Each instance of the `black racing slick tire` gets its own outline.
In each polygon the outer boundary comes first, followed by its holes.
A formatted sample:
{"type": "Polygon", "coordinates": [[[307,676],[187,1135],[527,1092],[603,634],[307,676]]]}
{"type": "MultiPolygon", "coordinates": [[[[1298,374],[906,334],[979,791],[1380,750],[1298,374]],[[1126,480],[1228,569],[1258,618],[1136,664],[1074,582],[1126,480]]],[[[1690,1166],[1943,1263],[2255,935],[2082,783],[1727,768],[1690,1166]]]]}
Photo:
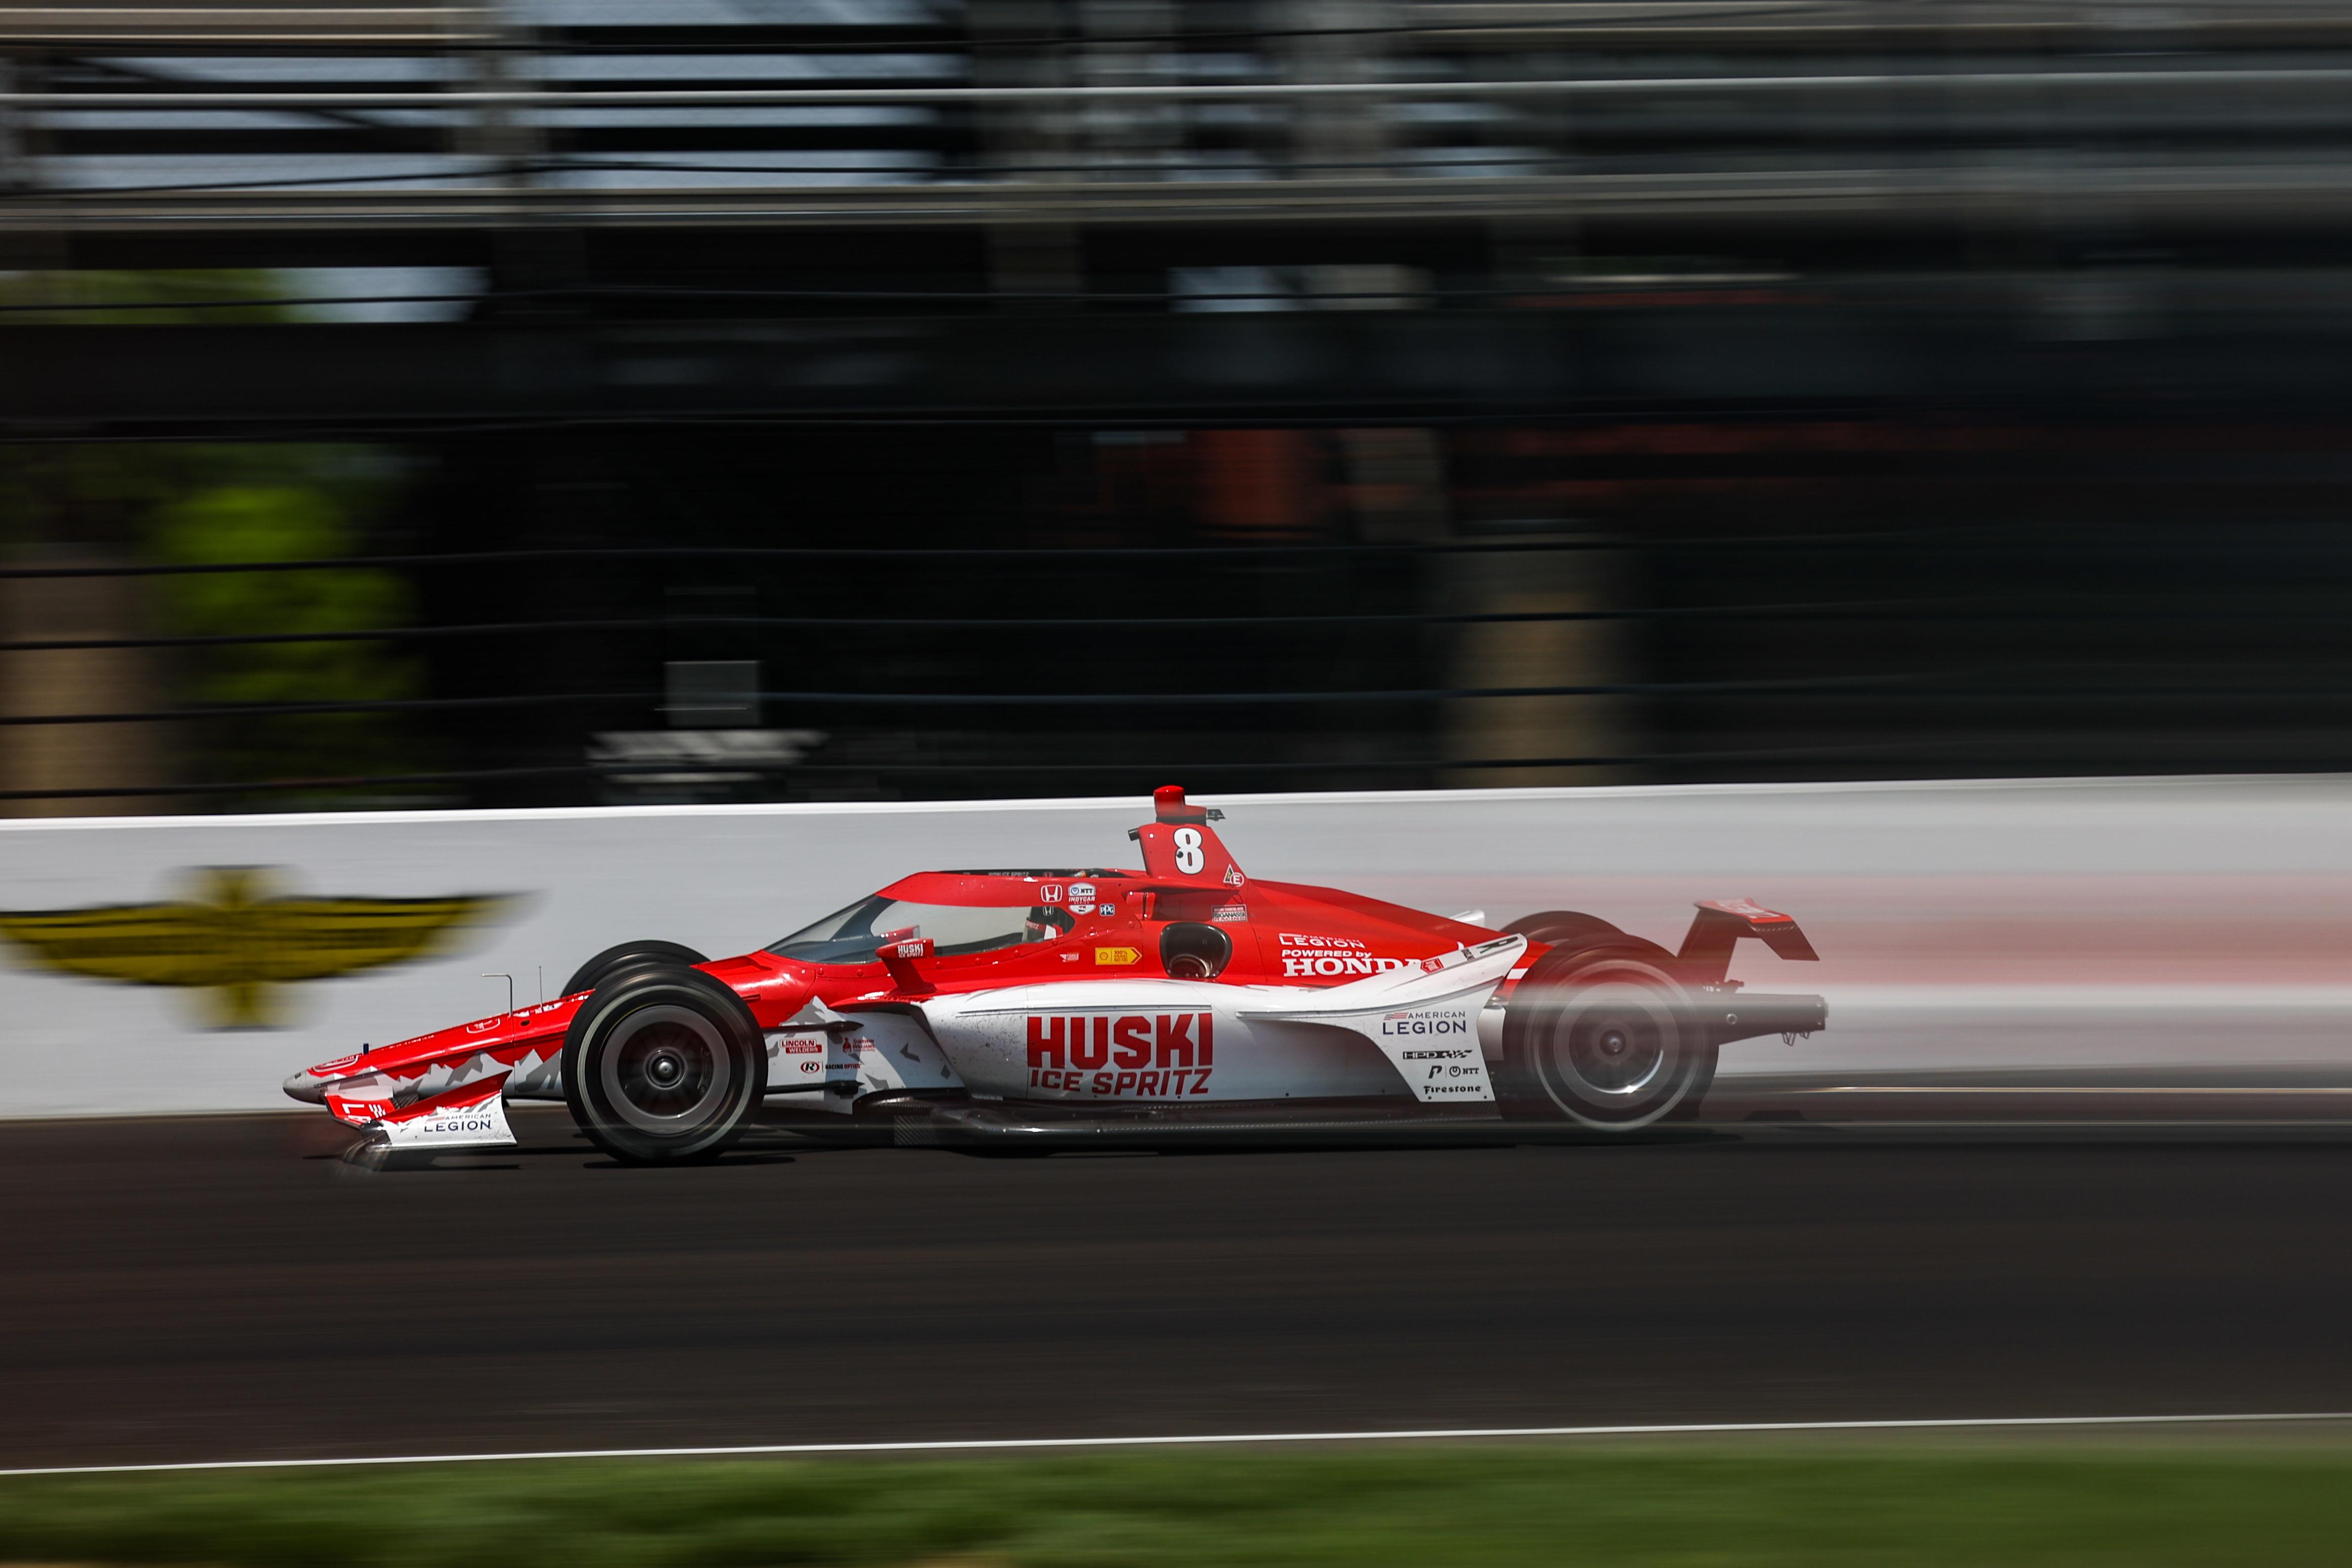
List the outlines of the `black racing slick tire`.
{"type": "Polygon", "coordinates": [[[690,966],[709,962],[706,956],[679,943],[645,939],[611,947],[588,959],[571,977],[559,995],[568,996],[593,990],[619,972],[652,962],[690,966]]]}
{"type": "Polygon", "coordinates": [[[623,972],[597,988],[581,1006],[566,1037],[562,1065],[564,1096],[578,1127],[600,1150],[628,1164],[677,1163],[714,1158],[740,1138],[766,1092],[766,1055],[761,1031],[743,1002],[725,984],[687,966],[649,964],[623,972]]]}
{"type": "Polygon", "coordinates": [[[1531,942],[1555,947],[1580,948],[1628,941],[1622,929],[1598,917],[1578,911],[1549,910],[1525,916],[1502,928],[1507,933],[1524,935],[1531,942]]]}
{"type": "Polygon", "coordinates": [[[1669,1118],[1686,1118],[1712,1078],[1715,1054],[1680,984],[1639,952],[1558,950],[1539,959],[1513,994],[1505,1016],[1503,1083],[1507,1113],[1516,1117],[1572,1121],[1598,1130],[1627,1132],[1669,1118]]]}

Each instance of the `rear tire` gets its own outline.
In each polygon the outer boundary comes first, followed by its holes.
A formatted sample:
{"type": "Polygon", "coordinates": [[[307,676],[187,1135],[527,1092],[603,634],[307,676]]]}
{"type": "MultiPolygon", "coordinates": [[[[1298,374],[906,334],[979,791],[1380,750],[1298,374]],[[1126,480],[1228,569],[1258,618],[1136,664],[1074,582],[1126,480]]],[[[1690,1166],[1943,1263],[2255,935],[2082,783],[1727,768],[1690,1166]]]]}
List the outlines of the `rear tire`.
{"type": "Polygon", "coordinates": [[[1506,1107],[1515,1115],[1575,1121],[1601,1131],[1630,1131],[1677,1114],[1691,1115],[1713,1074],[1714,1056],[1680,984],[1639,951],[1559,951],[1546,954],[1528,974],[1507,1005],[1504,1032],[1506,1107]]]}
{"type": "Polygon", "coordinates": [[[563,1046],[563,1093],[577,1125],[598,1148],[625,1163],[676,1163],[714,1158],[739,1138],[766,1093],[766,1054],[761,1032],[747,1007],[730,987],[684,965],[649,965],[624,971],[596,989],[576,1014],[563,1046]]]}
{"type": "Polygon", "coordinates": [[[1720,1047],[1708,1045],[1704,1047],[1701,1062],[1693,1074],[1690,1088],[1681,1100],[1660,1120],[1676,1122],[1691,1122],[1702,1120],[1704,1100],[1711,1087],[1718,1065],[1720,1047]]]}
{"type": "Polygon", "coordinates": [[[691,966],[709,962],[705,955],[681,944],[659,941],[645,940],[617,945],[601,952],[587,961],[567,981],[561,995],[567,996],[593,990],[625,969],[638,966],[650,962],[691,966]]]}
{"type": "Polygon", "coordinates": [[[1517,919],[1503,928],[1507,933],[1525,935],[1533,942],[1557,947],[1580,948],[1629,940],[1621,929],[1598,917],[1578,911],[1547,910],[1517,919]]]}
{"type": "MultiPolygon", "coordinates": [[[[1582,954],[1597,949],[1641,957],[1661,969],[1672,964],[1673,953],[1657,944],[1628,934],[1605,920],[1580,911],[1549,910],[1523,917],[1502,929],[1569,954],[1582,954]]],[[[1707,1045],[1688,1092],[1661,1120],[1678,1121],[1696,1121],[1717,1068],[1720,1047],[1707,1045]]]]}

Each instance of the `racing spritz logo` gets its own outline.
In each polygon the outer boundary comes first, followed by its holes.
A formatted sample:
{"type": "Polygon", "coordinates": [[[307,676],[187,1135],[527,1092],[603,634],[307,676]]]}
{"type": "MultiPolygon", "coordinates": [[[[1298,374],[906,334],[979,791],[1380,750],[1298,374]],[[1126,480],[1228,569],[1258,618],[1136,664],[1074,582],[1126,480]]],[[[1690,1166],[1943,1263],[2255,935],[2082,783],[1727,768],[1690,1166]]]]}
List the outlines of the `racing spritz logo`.
{"type": "Polygon", "coordinates": [[[0,914],[0,934],[18,943],[42,968],[121,983],[186,988],[202,994],[211,1027],[269,1028],[282,1022],[278,988],[302,982],[337,977],[425,957],[446,948],[457,933],[518,901],[506,895],[466,895],[417,899],[282,896],[274,893],[268,867],[207,868],[196,873],[193,897],[183,900],[0,914]]]}
{"type": "Polygon", "coordinates": [[[1209,1012],[1149,1016],[1029,1016],[1025,1022],[1030,1087],[1093,1097],[1167,1098],[1206,1095],[1214,1063],[1213,1017],[1209,1012]]]}

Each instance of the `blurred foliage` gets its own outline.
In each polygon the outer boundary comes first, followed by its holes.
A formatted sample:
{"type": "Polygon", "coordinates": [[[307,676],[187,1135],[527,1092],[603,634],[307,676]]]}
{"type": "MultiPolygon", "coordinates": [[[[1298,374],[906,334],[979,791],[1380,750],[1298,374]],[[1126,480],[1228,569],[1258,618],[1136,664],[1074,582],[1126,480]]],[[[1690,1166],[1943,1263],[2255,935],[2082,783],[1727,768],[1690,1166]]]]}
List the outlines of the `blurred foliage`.
{"type": "Polygon", "coordinates": [[[2339,1447],[2136,1447],[1990,1443],[1976,1447],[1588,1444],[1307,1452],[1127,1453],[1009,1461],[824,1462],[593,1461],[25,1479],[0,1481],[0,1561],[194,1563],[280,1568],[330,1562],[402,1568],[698,1568],[738,1564],[1016,1564],[1059,1568],[1431,1564],[1755,1565],[1957,1565],[2017,1567],[2336,1564],[2352,1527],[2352,1455],[2339,1447]]]}
{"type": "MultiPolygon", "coordinates": [[[[328,560],[365,552],[400,476],[383,453],[340,446],[50,442],[0,447],[0,553],[18,559],[202,564],[250,561],[328,560]]],[[[134,615],[120,634],[202,637],[352,632],[409,625],[415,608],[404,580],[383,569],[348,568],[306,572],[163,576],[144,580],[134,615]]],[[[160,701],[185,705],[390,701],[424,694],[421,665],[382,640],[202,645],[158,651],[151,665],[160,701]]],[[[342,713],[225,719],[176,727],[169,739],[192,783],[323,779],[413,772],[424,766],[412,728],[394,713],[342,713]]],[[[0,305],[184,303],[282,297],[283,282],[262,271],[0,273],[0,305]]],[[[0,323],[89,326],[296,320],[286,307],[0,311],[0,323]]],[[[215,804],[295,806],[310,802],[274,792],[215,804]]],[[[320,802],[351,798],[330,784],[317,792],[320,802]]]]}
{"type": "MultiPolygon", "coordinates": [[[[406,583],[382,568],[334,568],[289,572],[199,574],[157,578],[162,619],[173,635],[198,637],[342,633],[409,625],[415,613],[406,583]]],[[[352,553],[359,530],[331,488],[282,481],[216,485],[159,507],[151,530],[153,556],[173,564],[327,560],[352,553]]],[[[394,701],[422,695],[421,670],[379,640],[221,644],[202,648],[182,675],[181,700],[199,706],[394,701]]],[[[415,766],[395,715],[345,711],[219,720],[207,726],[210,775],[229,780],[381,774],[415,766]]]]}
{"type": "Polygon", "coordinates": [[[253,322],[299,319],[292,308],[259,303],[229,309],[194,309],[230,300],[267,301],[286,297],[289,291],[275,274],[264,271],[217,269],[175,269],[134,271],[61,270],[0,273],[0,325],[161,324],[213,321],[253,322]],[[110,304],[133,308],[105,309],[110,304]]]}

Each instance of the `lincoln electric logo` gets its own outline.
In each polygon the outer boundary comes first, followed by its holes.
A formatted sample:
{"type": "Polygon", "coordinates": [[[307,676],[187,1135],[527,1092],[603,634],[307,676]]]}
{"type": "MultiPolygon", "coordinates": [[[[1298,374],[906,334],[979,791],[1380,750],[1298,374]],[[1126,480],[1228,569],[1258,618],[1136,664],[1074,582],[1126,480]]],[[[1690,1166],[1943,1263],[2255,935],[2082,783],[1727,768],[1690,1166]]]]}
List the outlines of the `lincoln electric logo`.
{"type": "Polygon", "coordinates": [[[516,900],[512,896],[472,894],[418,899],[287,896],[276,893],[271,868],[235,867],[197,869],[191,898],[183,900],[0,914],[0,934],[18,944],[42,968],[121,983],[184,988],[200,992],[207,1024],[215,1028],[272,1028],[281,1023],[279,987],[398,964],[445,951],[462,930],[486,922],[516,900]]]}

